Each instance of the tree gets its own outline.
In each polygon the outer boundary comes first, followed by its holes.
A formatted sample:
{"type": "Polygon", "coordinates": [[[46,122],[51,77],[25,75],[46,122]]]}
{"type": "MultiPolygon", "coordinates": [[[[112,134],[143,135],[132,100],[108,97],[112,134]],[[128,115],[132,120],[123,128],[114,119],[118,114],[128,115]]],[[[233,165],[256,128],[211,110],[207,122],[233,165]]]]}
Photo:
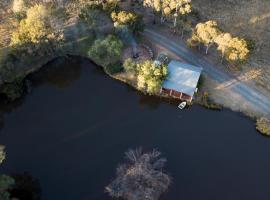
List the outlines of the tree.
{"type": "Polygon", "coordinates": [[[129,58],[125,60],[123,66],[125,71],[132,74],[136,74],[137,70],[136,67],[137,69],[137,64],[132,60],[134,59],[129,58]]]}
{"type": "Polygon", "coordinates": [[[9,176],[5,175],[0,175],[0,199],[3,200],[15,200],[15,199],[10,197],[9,188],[10,190],[13,185],[14,187],[15,181],[15,180],[9,176]]]}
{"type": "Polygon", "coordinates": [[[222,61],[224,57],[224,56],[227,51],[229,47],[229,44],[232,39],[232,38],[231,34],[227,33],[224,33],[220,34],[220,35],[216,37],[215,42],[218,45],[217,50],[219,50],[222,54],[222,61]]]}
{"type": "Polygon", "coordinates": [[[94,43],[90,48],[88,52],[88,56],[98,63],[100,64],[104,64],[113,63],[119,60],[120,60],[121,52],[122,52],[123,44],[121,40],[117,37],[113,35],[108,35],[106,38],[102,39],[97,39],[94,43]]]}
{"type": "Polygon", "coordinates": [[[245,40],[237,37],[235,37],[230,40],[228,45],[229,47],[226,54],[226,57],[228,61],[237,62],[242,62],[248,59],[249,51],[247,43],[245,40]]]}
{"type": "Polygon", "coordinates": [[[163,82],[166,78],[168,74],[168,71],[166,66],[165,65],[157,66],[152,62],[154,61],[144,61],[144,62],[137,64],[137,83],[138,89],[142,90],[146,90],[149,94],[153,94],[159,91],[163,82]]]}
{"type": "Polygon", "coordinates": [[[50,11],[43,5],[39,4],[32,7],[27,10],[27,16],[25,19],[21,20],[18,28],[12,35],[11,41],[11,45],[15,48],[19,47],[19,49],[27,50],[27,53],[34,53],[32,52],[38,53],[47,54],[52,52],[58,45],[59,41],[63,40],[62,30],[57,27],[54,27],[51,22],[52,22],[52,17],[50,11]]]}
{"type": "Polygon", "coordinates": [[[15,0],[13,1],[12,10],[15,14],[25,12],[26,6],[24,0],[15,0]]]}
{"type": "Polygon", "coordinates": [[[164,17],[169,16],[173,16],[174,18],[174,27],[176,27],[177,21],[178,16],[187,14],[191,12],[191,0],[143,0],[144,6],[152,8],[153,11],[161,14],[161,22],[165,21],[164,20],[164,17]]]}
{"type": "Polygon", "coordinates": [[[127,26],[130,31],[134,33],[137,32],[142,32],[144,28],[144,26],[143,21],[141,16],[137,14],[132,12],[121,11],[119,12],[113,12],[111,13],[111,17],[114,23],[114,26],[117,27],[127,26]]]}
{"type": "Polygon", "coordinates": [[[5,147],[4,146],[0,145],[0,165],[4,160],[6,156],[5,149],[5,147]]]}
{"type": "Polygon", "coordinates": [[[221,33],[221,32],[218,27],[216,22],[214,21],[208,21],[206,22],[197,24],[192,36],[191,40],[196,41],[205,45],[206,47],[206,54],[207,54],[210,47],[214,44],[215,40],[221,33]]]}
{"type": "Polygon", "coordinates": [[[117,168],[116,177],[106,188],[106,192],[108,192],[110,196],[118,198],[122,198],[126,200],[158,200],[161,194],[165,192],[168,188],[171,182],[170,178],[163,170],[166,162],[166,158],[160,158],[161,154],[158,150],[154,150],[148,153],[143,153],[141,148],[134,150],[130,150],[126,153],[127,163],[122,164],[117,168]]]}
{"type": "Polygon", "coordinates": [[[93,7],[92,6],[88,6],[83,8],[82,8],[79,15],[80,18],[89,25],[93,27],[97,26],[98,23],[100,19],[101,15],[101,13],[100,9],[93,9],[93,7]]]}

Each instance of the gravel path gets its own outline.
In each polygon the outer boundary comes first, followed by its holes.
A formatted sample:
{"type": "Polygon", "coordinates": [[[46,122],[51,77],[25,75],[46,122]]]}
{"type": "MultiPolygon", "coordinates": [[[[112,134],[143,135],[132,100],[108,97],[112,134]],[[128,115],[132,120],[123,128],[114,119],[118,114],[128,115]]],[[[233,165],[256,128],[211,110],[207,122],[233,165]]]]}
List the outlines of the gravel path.
{"type": "Polygon", "coordinates": [[[181,41],[176,41],[163,35],[163,34],[153,29],[145,29],[144,35],[152,42],[161,46],[168,51],[175,54],[189,63],[195,65],[200,66],[204,68],[204,73],[213,80],[217,82],[216,90],[220,90],[223,92],[221,88],[224,88],[224,93],[223,100],[219,99],[213,99],[219,103],[223,103],[227,106],[235,110],[251,113],[249,112],[256,112],[253,114],[262,114],[270,116],[270,97],[263,94],[259,91],[233,76],[227,73],[216,68],[215,65],[201,56],[194,53],[181,41]],[[227,101],[227,103],[224,103],[224,97],[227,101]]]}

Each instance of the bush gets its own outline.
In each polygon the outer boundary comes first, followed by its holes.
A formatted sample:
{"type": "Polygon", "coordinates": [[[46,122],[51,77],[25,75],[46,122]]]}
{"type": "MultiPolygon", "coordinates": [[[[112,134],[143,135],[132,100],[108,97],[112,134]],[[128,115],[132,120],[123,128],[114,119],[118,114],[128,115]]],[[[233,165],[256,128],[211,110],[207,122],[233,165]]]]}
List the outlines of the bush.
{"type": "Polygon", "coordinates": [[[24,80],[21,78],[17,78],[14,82],[10,83],[6,83],[4,86],[3,91],[2,89],[1,93],[6,95],[8,99],[8,100],[13,101],[17,99],[22,96],[22,95],[24,91],[24,80]]]}
{"type": "Polygon", "coordinates": [[[262,118],[257,119],[256,125],[256,129],[261,133],[265,135],[270,136],[270,119],[264,117],[260,117],[262,118]]]}
{"type": "Polygon", "coordinates": [[[129,58],[125,60],[123,66],[124,70],[129,73],[134,74],[136,74],[137,70],[137,68],[136,70],[137,65],[134,61],[133,59],[129,58]]]}
{"type": "Polygon", "coordinates": [[[110,35],[103,39],[97,39],[94,43],[90,48],[88,52],[88,56],[92,59],[97,63],[104,66],[108,65],[110,63],[114,63],[120,60],[121,55],[122,51],[123,45],[122,41],[117,37],[113,35],[110,35]]]}
{"type": "Polygon", "coordinates": [[[120,11],[119,13],[113,12],[112,11],[111,17],[114,23],[114,26],[117,28],[125,26],[132,32],[135,33],[142,32],[144,29],[144,25],[143,21],[142,16],[132,12],[120,11]]]}
{"type": "Polygon", "coordinates": [[[123,68],[121,63],[119,62],[114,63],[109,64],[105,67],[105,71],[110,74],[112,75],[123,71],[123,68]]]}

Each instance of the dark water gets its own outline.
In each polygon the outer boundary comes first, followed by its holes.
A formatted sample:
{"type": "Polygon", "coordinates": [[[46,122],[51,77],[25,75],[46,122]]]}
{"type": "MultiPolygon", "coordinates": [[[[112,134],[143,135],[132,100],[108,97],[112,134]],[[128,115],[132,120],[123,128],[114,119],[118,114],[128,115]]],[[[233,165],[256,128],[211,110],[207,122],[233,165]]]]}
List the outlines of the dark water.
{"type": "Polygon", "coordinates": [[[59,59],[49,64],[42,72],[31,77],[34,83],[33,92],[15,105],[1,107],[7,112],[4,117],[4,124],[0,136],[0,143],[6,145],[8,156],[1,168],[1,172],[8,173],[15,173],[28,172],[40,181],[43,200],[111,200],[104,192],[104,188],[114,177],[115,169],[119,163],[123,161],[123,153],[129,148],[141,146],[146,150],[156,148],[160,150],[168,160],[166,169],[173,178],[173,183],[168,192],[162,199],[167,200],[242,200],[268,200],[270,196],[270,139],[259,135],[254,129],[253,123],[241,115],[226,110],[221,112],[207,110],[197,106],[181,111],[174,105],[156,98],[143,96],[121,83],[111,79],[103,74],[101,70],[86,60],[76,58],[65,61],[59,59]],[[54,70],[57,65],[58,69],[54,70]]]}

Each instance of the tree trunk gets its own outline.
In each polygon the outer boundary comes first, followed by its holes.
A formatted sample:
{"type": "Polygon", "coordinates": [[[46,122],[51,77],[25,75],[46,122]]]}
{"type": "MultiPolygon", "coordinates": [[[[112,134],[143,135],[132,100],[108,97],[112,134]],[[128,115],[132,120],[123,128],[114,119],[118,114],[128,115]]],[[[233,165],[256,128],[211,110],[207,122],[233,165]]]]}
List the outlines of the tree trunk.
{"type": "Polygon", "coordinates": [[[184,28],[182,28],[181,37],[181,39],[183,39],[184,33],[184,28]]]}
{"type": "Polygon", "coordinates": [[[174,22],[174,29],[176,27],[177,23],[177,17],[175,17],[174,22]]]}

